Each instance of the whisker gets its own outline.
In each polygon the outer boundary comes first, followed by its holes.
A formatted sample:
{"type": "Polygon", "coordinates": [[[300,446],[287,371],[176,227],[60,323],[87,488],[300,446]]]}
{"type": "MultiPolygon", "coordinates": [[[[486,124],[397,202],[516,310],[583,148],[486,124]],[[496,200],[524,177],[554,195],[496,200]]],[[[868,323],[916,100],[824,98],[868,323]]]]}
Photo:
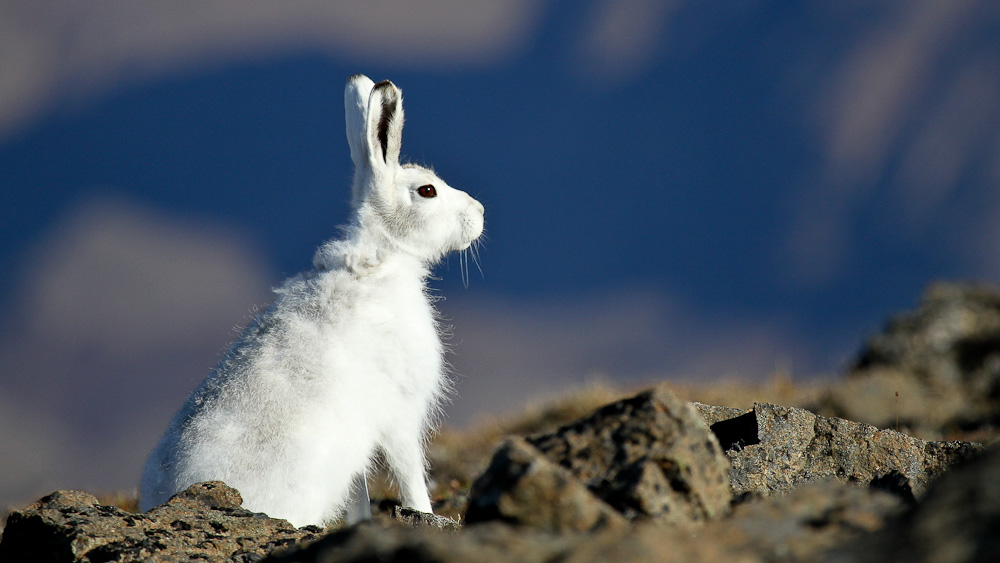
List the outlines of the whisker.
{"type": "Polygon", "coordinates": [[[465,263],[466,265],[466,269],[467,273],[466,274],[466,278],[467,282],[469,282],[471,277],[471,269],[469,266],[469,254],[468,256],[467,254],[465,263]]]}
{"type": "Polygon", "coordinates": [[[471,254],[474,262],[482,278],[486,278],[480,264],[479,249],[479,241],[477,240],[473,245],[471,254]]]}
{"type": "Polygon", "coordinates": [[[468,260],[467,249],[463,249],[459,254],[460,265],[461,275],[464,288],[468,289],[469,285],[469,273],[468,260]]]}

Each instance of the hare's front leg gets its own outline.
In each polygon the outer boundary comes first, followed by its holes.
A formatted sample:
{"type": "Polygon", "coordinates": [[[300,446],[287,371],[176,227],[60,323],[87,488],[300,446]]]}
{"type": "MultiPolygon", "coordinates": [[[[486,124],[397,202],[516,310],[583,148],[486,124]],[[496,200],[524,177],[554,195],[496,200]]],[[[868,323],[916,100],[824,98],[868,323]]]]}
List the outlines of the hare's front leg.
{"type": "Polygon", "coordinates": [[[370,500],[365,471],[355,476],[351,489],[351,494],[348,499],[347,509],[344,517],[346,525],[352,525],[361,522],[370,521],[372,517],[370,500]]]}
{"type": "Polygon", "coordinates": [[[425,462],[423,448],[423,442],[420,423],[406,428],[399,428],[391,435],[387,436],[383,445],[383,450],[391,472],[399,487],[402,505],[430,514],[432,510],[425,478],[425,462]]]}

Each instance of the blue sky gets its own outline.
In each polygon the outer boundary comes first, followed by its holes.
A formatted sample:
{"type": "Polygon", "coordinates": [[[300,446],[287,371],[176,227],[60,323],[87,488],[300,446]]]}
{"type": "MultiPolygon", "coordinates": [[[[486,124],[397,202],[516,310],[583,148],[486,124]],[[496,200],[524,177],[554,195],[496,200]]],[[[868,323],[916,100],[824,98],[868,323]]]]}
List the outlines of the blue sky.
{"type": "Polygon", "coordinates": [[[0,458],[20,460],[0,485],[0,499],[19,499],[54,487],[128,488],[173,410],[207,372],[255,306],[267,305],[270,287],[307,266],[315,248],[345,220],[351,170],[344,130],[342,84],[355,71],[393,80],[405,93],[404,157],[433,166],[450,184],[470,192],[486,205],[488,240],[466,289],[455,256],[438,270],[444,312],[454,325],[453,360],[458,376],[449,421],[461,425],[598,377],[630,384],[662,378],[765,377],[780,369],[802,378],[841,371],[862,340],[894,312],[913,306],[930,281],[966,279],[997,283],[1000,270],[1000,7],[991,1],[735,2],[709,8],[699,2],[497,2],[482,6],[439,0],[390,11],[387,3],[296,6],[218,2],[199,6],[4,2],[5,60],[0,65],[0,176],[7,202],[0,210],[0,282],[5,318],[0,321],[0,458]]]}

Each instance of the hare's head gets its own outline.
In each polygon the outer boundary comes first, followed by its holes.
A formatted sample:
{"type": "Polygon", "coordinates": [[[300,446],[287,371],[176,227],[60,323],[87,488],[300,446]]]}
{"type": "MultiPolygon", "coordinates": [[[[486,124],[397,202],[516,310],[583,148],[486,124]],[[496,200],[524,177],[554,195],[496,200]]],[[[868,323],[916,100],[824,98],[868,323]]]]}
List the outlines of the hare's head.
{"type": "Polygon", "coordinates": [[[349,79],[345,93],[347,132],[355,173],[352,189],[353,203],[361,228],[374,234],[387,246],[386,250],[408,253],[427,263],[436,262],[450,251],[467,249],[482,233],[484,224],[484,208],[479,202],[464,192],[449,186],[430,170],[420,166],[400,163],[401,132],[404,121],[401,91],[388,80],[375,84],[367,76],[355,75],[349,79]]]}

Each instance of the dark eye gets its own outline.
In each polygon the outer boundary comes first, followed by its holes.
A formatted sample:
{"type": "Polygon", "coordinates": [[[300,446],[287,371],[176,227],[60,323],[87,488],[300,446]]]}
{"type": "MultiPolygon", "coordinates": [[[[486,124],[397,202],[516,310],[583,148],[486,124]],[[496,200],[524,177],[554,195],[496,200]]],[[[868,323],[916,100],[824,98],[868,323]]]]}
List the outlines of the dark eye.
{"type": "Polygon", "coordinates": [[[437,193],[435,187],[432,185],[425,185],[417,188],[417,193],[422,197],[427,198],[431,198],[436,197],[437,193]]]}

